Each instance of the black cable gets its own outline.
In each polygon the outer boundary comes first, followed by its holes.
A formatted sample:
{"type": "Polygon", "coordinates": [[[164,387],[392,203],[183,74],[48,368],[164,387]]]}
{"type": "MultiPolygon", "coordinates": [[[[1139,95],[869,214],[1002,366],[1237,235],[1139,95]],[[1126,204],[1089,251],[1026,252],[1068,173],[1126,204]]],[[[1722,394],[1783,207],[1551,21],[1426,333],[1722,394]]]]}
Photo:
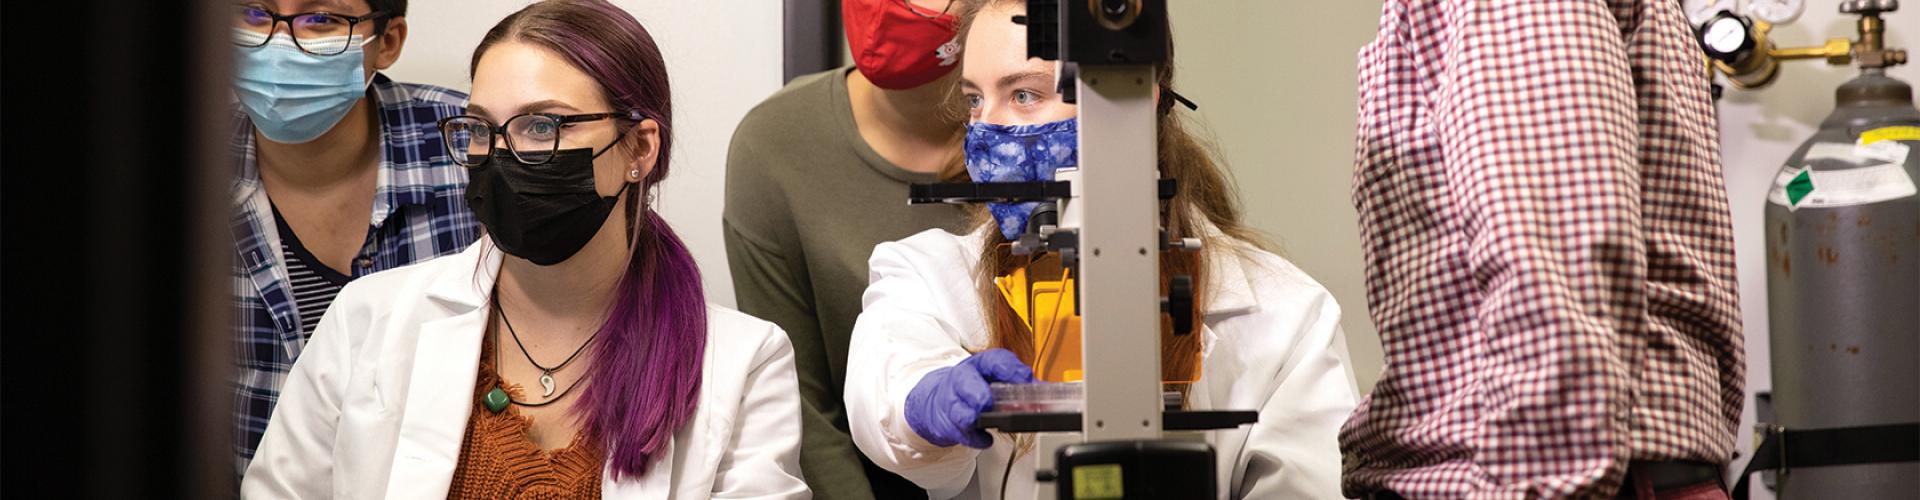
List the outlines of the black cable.
{"type": "Polygon", "coordinates": [[[497,290],[491,298],[495,309],[498,313],[520,350],[531,364],[545,373],[550,374],[563,368],[572,362],[589,345],[596,339],[599,331],[597,330],[573,353],[560,364],[551,368],[543,366],[534,359],[522,343],[499,301],[497,290]]]}
{"type": "MultiPolygon", "coordinates": [[[[546,402],[521,402],[515,399],[511,393],[501,387],[507,384],[507,376],[500,373],[503,363],[499,362],[499,329],[493,329],[493,379],[497,379],[493,388],[501,388],[501,394],[507,394],[507,402],[528,408],[540,408],[566,398],[566,392],[574,392],[574,387],[581,384],[577,379],[558,394],[546,402]]],[[[501,319],[507,319],[506,315],[501,315],[501,319]]]]}
{"type": "Polygon", "coordinates": [[[1006,498],[1007,485],[1014,462],[1025,455],[1019,452],[1020,446],[1014,439],[1016,434],[1025,434],[1023,433],[1003,433],[1008,437],[1010,446],[1013,450],[1008,459],[1002,478],[998,497],[1003,500],[1006,498]]]}
{"type": "MultiPolygon", "coordinates": [[[[565,398],[585,377],[570,384],[558,394],[543,402],[535,403],[530,403],[519,401],[513,398],[511,394],[507,394],[508,403],[519,406],[535,408],[547,406],[565,398]]],[[[498,329],[495,329],[495,352],[496,362],[495,375],[498,380],[495,388],[503,387],[506,382],[501,369],[505,366],[500,358],[500,350],[497,338],[498,329]]],[[[491,298],[494,308],[508,328],[509,332],[513,332],[512,325],[498,302],[497,290],[491,298]]],[[[559,366],[555,370],[565,366],[597,337],[597,332],[591,337],[571,356],[559,366]]],[[[522,344],[521,349],[523,353],[532,364],[538,368],[545,369],[535,362],[522,344]]],[[[519,344],[519,340],[516,332],[513,339],[519,344]]],[[[550,376],[551,371],[546,371],[542,374],[550,376]]]]}

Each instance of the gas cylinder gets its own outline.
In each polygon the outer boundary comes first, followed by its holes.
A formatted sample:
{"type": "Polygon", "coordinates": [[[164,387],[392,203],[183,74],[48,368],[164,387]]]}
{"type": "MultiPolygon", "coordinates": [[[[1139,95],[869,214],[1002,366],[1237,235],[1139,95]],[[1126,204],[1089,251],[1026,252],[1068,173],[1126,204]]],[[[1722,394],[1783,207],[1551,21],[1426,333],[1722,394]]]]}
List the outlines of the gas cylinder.
{"type": "MultiPolygon", "coordinates": [[[[1920,109],[1915,108],[1910,84],[1887,76],[1884,67],[1903,62],[1906,56],[1882,57],[1879,16],[1898,6],[1892,2],[1849,2],[1861,16],[1861,44],[1851,50],[1861,73],[1835,90],[1836,107],[1816,132],[1784,163],[1770,189],[1764,213],[1772,377],[1772,424],[1788,430],[1816,430],[1920,422],[1920,201],[1914,180],[1920,179],[1920,109]]],[[[1920,461],[1789,469],[1776,475],[1777,493],[1781,499],[1920,498],[1920,461]]]]}

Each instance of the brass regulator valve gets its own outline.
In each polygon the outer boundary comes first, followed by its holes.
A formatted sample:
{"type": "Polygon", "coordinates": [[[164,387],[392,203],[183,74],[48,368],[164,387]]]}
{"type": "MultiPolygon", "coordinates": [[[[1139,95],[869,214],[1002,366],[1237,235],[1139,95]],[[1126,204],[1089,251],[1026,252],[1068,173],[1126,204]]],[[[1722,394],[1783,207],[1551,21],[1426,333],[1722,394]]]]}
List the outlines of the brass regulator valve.
{"type": "Polygon", "coordinates": [[[1898,0],[1846,0],[1839,4],[1839,12],[1858,16],[1856,39],[1834,38],[1819,46],[1786,48],[1776,47],[1770,37],[1771,23],[1726,11],[1721,11],[1700,25],[1695,34],[1706,55],[1710,71],[1726,75],[1734,86],[1744,89],[1756,89],[1770,84],[1778,75],[1780,61],[1803,59],[1824,59],[1831,65],[1853,64],[1867,70],[1905,64],[1907,55],[1904,50],[1884,47],[1885,23],[1880,16],[1898,9],[1898,0]]]}

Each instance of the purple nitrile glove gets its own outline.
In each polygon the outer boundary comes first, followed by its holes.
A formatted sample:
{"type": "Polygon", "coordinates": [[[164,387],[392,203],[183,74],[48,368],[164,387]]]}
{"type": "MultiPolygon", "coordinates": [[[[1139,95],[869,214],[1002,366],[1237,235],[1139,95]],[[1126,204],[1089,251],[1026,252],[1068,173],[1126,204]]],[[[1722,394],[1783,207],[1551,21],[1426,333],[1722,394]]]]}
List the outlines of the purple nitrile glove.
{"type": "Polygon", "coordinates": [[[931,444],[944,447],[962,444],[980,450],[992,446],[992,435],[974,427],[979,414],[993,407],[993,397],[989,384],[993,382],[1020,383],[1033,383],[1032,370],[1013,353],[1003,348],[996,348],[974,354],[955,366],[937,369],[925,375],[906,397],[904,416],[911,429],[931,444]]]}

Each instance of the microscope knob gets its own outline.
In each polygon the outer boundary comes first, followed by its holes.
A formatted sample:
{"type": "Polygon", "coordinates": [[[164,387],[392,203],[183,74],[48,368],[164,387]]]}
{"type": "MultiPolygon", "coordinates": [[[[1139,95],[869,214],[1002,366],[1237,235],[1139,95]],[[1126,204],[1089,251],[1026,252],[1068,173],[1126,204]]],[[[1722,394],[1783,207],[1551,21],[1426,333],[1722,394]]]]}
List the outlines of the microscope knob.
{"type": "Polygon", "coordinates": [[[1188,335],[1194,330],[1194,286],[1193,277],[1186,275],[1178,275],[1171,278],[1169,283],[1166,303],[1167,313],[1171,320],[1174,335],[1188,335]]]}

